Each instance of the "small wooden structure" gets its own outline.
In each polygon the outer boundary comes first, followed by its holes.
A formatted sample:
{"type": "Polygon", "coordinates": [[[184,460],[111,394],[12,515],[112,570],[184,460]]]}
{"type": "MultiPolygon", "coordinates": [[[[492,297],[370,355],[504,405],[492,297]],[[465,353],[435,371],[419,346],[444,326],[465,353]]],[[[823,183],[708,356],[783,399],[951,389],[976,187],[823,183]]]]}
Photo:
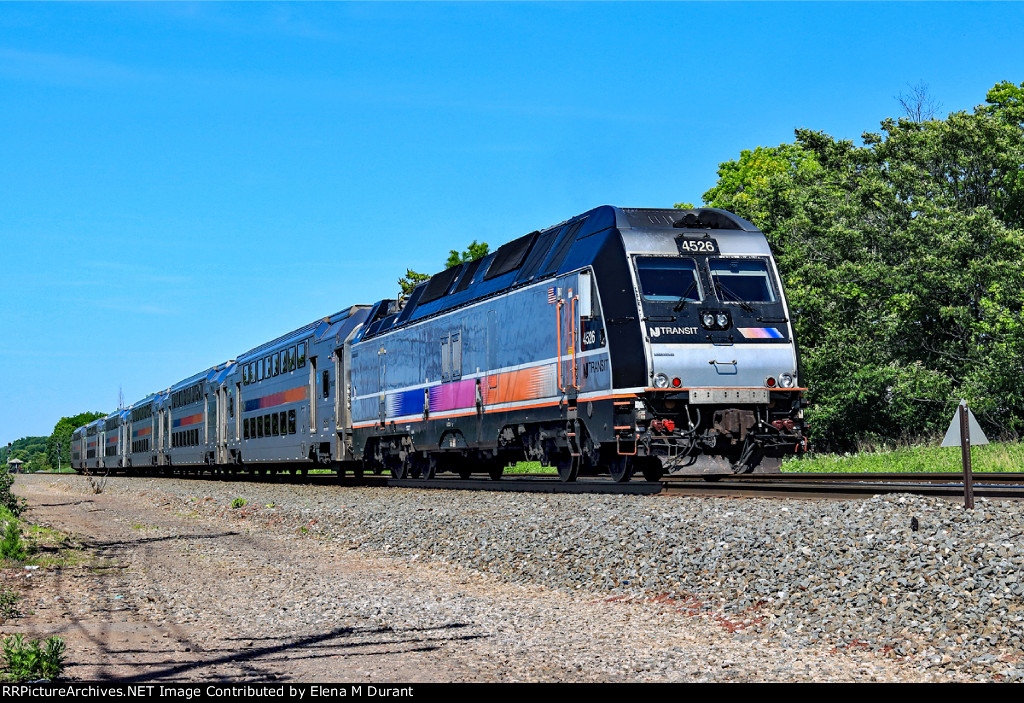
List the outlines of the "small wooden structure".
{"type": "Polygon", "coordinates": [[[12,459],[8,461],[8,470],[12,473],[21,473],[21,468],[24,462],[20,460],[16,459],[12,459]]]}

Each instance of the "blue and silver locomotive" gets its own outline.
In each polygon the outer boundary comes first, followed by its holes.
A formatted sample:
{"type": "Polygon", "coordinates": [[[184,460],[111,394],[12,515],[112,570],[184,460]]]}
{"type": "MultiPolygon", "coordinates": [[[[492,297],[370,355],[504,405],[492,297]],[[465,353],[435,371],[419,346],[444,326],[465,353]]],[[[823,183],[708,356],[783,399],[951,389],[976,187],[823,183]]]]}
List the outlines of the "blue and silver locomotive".
{"type": "Polygon", "coordinates": [[[416,287],[405,299],[358,305],[301,328],[141,401],[151,409],[120,415],[122,421],[147,421],[156,444],[122,442],[117,446],[142,450],[144,462],[182,470],[259,471],[327,464],[343,470],[389,472],[394,476],[430,478],[440,471],[500,477],[510,461],[529,460],[556,467],[562,480],[604,472],[623,482],[638,472],[651,481],[669,472],[716,474],[775,469],[785,454],[801,451],[805,444],[804,404],[792,324],[776,266],[764,235],[750,223],[722,210],[625,209],[605,206],[509,242],[483,258],[449,268],[416,287]]]}

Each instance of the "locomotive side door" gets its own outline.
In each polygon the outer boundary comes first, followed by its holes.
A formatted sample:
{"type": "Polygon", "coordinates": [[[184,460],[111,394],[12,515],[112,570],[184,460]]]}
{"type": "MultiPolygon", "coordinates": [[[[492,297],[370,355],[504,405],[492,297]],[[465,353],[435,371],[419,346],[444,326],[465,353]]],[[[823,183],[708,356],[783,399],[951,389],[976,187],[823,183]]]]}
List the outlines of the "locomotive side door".
{"type": "Polygon", "coordinates": [[[488,380],[487,385],[488,390],[493,390],[497,388],[498,382],[498,323],[496,310],[489,310],[487,313],[487,362],[487,376],[488,380]]]}
{"type": "Polygon", "coordinates": [[[577,355],[579,343],[579,298],[573,276],[565,276],[556,280],[555,294],[557,298],[554,304],[555,312],[557,363],[556,376],[557,386],[559,394],[573,396],[577,391],[577,355]]]}

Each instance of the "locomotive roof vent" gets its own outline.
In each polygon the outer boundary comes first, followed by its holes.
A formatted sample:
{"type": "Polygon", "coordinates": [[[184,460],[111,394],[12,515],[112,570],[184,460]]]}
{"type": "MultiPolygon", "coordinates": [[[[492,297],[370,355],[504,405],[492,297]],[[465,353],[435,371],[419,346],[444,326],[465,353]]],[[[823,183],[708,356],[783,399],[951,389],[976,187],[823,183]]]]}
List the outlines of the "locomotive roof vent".
{"type": "Polygon", "coordinates": [[[700,229],[744,229],[734,216],[719,210],[702,208],[684,211],[684,215],[673,223],[673,227],[677,228],[700,229]]]}

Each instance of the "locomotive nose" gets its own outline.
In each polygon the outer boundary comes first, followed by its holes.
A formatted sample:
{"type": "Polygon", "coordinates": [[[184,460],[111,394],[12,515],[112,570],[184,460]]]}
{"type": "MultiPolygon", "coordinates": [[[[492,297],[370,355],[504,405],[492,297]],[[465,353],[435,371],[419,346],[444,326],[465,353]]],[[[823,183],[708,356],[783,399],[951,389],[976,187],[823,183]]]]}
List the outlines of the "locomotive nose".
{"type": "MultiPolygon", "coordinates": [[[[764,345],[752,344],[727,346],[680,344],[676,345],[660,345],[652,356],[652,384],[658,388],[657,379],[681,379],[681,388],[715,387],[746,387],[760,388],[766,386],[767,378],[777,379],[779,387],[791,387],[795,386],[795,358],[791,347],[787,345],[764,345]],[[783,377],[789,385],[784,386],[782,382],[783,377]]],[[[663,386],[675,385],[667,382],[663,386]]]]}

